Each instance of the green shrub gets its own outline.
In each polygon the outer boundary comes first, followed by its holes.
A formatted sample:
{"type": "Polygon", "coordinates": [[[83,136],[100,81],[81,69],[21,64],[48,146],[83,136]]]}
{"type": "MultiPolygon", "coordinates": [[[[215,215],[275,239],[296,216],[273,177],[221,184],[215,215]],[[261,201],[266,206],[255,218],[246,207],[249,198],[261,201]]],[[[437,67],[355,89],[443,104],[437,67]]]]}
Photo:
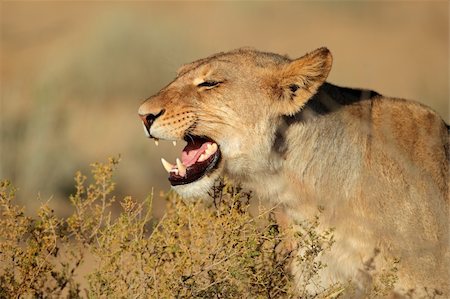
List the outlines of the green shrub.
{"type": "Polygon", "coordinates": [[[167,196],[167,213],[158,221],[152,218],[152,195],[140,203],[127,196],[120,201],[121,211],[117,216],[113,214],[114,190],[113,173],[119,160],[113,158],[104,164],[96,163],[92,165],[92,182],[88,184],[86,176],[78,172],[75,177],[76,193],[69,198],[74,208],[72,215],[66,219],[56,217],[47,203],[43,205],[35,219],[25,216],[23,209],[14,204],[14,188],[4,180],[0,185],[0,286],[0,297],[73,298],[83,297],[94,298],[213,298],[280,298],[300,297],[335,298],[345,289],[338,284],[318,295],[306,293],[306,285],[318,279],[317,273],[324,265],[317,261],[317,257],[330,248],[333,242],[331,230],[322,234],[317,233],[318,220],[297,225],[295,233],[291,228],[282,228],[275,222],[273,210],[260,206],[257,215],[252,216],[249,210],[251,194],[222,181],[211,191],[211,201],[184,201],[171,192],[167,196]],[[300,285],[294,285],[290,272],[290,263],[299,263],[304,272],[300,285]],[[78,269],[89,262],[89,273],[80,275],[78,269]],[[297,246],[286,246],[286,239],[297,246]]]}

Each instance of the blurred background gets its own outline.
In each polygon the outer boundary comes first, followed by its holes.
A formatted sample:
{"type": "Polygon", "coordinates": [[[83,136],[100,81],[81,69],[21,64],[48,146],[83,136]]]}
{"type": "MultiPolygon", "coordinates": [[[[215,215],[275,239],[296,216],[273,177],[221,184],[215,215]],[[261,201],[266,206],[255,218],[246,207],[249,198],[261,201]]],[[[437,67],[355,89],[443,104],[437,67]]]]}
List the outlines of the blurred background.
{"type": "MultiPolygon", "coordinates": [[[[32,210],[39,206],[38,193],[43,201],[52,198],[52,203],[60,214],[67,213],[68,195],[74,191],[73,173],[77,170],[88,171],[90,162],[105,161],[109,156],[121,154],[122,159],[116,178],[119,194],[143,199],[154,188],[155,194],[169,189],[167,176],[160,163],[161,156],[173,162],[183,146],[161,142],[158,148],[145,137],[137,113],[138,105],[173,79],[179,65],[216,53],[246,46],[296,57],[321,46],[326,46],[333,52],[334,64],[328,81],[342,86],[371,88],[385,95],[417,100],[432,107],[449,123],[449,5],[447,1],[343,2],[195,2],[87,2],[1,1],[1,34],[0,179],[8,178],[19,188],[18,199],[32,210]]],[[[161,214],[162,200],[156,200],[157,216],[161,214]]]]}

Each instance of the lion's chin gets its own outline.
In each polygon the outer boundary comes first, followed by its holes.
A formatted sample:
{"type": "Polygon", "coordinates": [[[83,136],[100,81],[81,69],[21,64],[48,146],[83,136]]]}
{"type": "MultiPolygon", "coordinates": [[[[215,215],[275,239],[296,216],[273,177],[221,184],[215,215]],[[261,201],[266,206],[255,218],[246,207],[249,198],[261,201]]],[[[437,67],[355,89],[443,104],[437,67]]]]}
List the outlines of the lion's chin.
{"type": "Polygon", "coordinates": [[[208,193],[213,187],[215,183],[220,177],[220,173],[217,169],[199,179],[195,181],[188,184],[172,186],[173,190],[178,193],[181,197],[186,198],[195,198],[206,199],[209,197],[208,193]]]}

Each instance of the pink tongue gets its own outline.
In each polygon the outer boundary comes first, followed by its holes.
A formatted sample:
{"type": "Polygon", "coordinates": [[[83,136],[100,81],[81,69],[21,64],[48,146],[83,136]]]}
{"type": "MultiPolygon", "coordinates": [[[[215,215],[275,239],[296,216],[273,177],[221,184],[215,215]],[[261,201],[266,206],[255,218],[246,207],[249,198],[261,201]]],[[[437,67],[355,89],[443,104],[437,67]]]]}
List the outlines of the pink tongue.
{"type": "Polygon", "coordinates": [[[213,143],[211,142],[206,142],[202,144],[188,143],[188,144],[183,150],[181,156],[181,160],[184,165],[188,167],[194,164],[198,159],[205,151],[207,149],[207,145],[213,143]]]}

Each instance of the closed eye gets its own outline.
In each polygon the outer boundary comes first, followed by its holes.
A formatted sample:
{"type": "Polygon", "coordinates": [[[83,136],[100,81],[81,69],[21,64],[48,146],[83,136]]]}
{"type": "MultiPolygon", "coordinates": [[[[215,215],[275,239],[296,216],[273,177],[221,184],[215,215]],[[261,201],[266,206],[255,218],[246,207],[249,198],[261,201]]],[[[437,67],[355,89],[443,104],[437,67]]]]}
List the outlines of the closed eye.
{"type": "Polygon", "coordinates": [[[203,82],[198,84],[197,86],[200,87],[207,87],[211,88],[216,86],[220,84],[221,83],[223,82],[215,81],[205,81],[203,82]]]}

